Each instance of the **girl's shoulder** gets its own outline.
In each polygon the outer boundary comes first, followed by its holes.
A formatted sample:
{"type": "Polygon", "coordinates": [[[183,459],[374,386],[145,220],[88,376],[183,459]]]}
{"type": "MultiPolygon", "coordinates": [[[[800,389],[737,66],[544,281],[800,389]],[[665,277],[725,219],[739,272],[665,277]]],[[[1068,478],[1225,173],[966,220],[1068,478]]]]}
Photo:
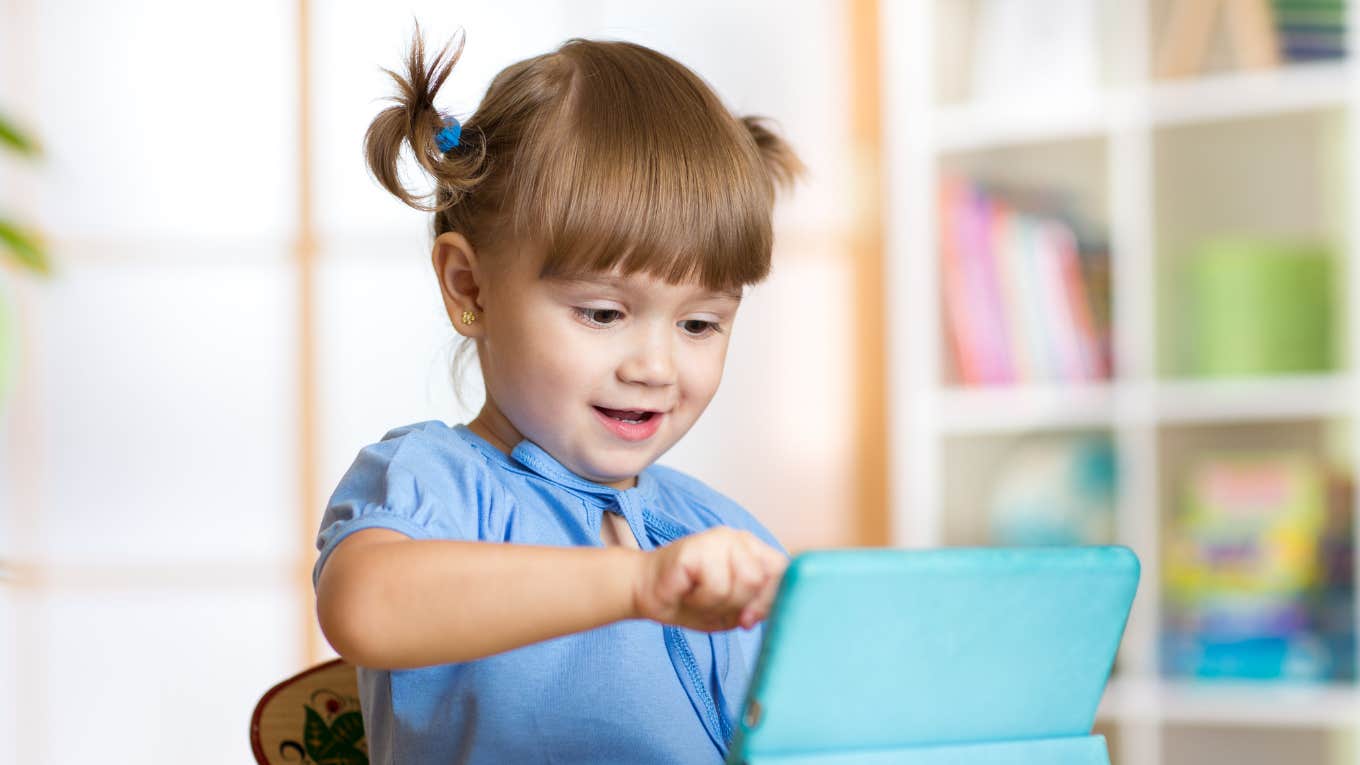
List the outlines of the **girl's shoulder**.
{"type": "Polygon", "coordinates": [[[692,475],[672,467],[655,463],[647,468],[656,480],[661,501],[665,504],[667,511],[682,516],[704,528],[720,525],[729,526],[751,532],[773,547],[788,555],[787,551],[768,528],[749,511],[739,503],[692,475]]]}
{"type": "Polygon", "coordinates": [[[409,484],[413,500],[423,493],[450,497],[470,495],[493,496],[503,493],[503,479],[492,466],[497,458],[504,459],[503,455],[486,453],[493,448],[461,432],[463,426],[451,426],[439,420],[426,420],[392,428],[378,441],[364,446],[341,483],[341,489],[350,481],[384,484],[390,493],[394,484],[409,484]]]}
{"type": "Polygon", "coordinates": [[[372,452],[417,473],[424,472],[423,468],[432,468],[442,473],[453,467],[459,472],[489,473],[486,455],[471,441],[460,434],[456,426],[450,426],[439,420],[427,420],[396,427],[387,431],[378,442],[366,446],[363,451],[372,452]]]}

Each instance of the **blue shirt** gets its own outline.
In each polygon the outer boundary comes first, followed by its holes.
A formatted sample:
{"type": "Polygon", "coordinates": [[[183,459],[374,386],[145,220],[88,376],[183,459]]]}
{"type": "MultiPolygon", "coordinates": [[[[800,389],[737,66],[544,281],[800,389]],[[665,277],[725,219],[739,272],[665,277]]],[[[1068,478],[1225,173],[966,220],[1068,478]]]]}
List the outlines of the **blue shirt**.
{"type": "MultiPolygon", "coordinates": [[[[757,655],[764,626],[709,633],[643,620],[627,620],[467,662],[395,671],[357,668],[370,759],[374,763],[719,763],[724,759],[757,655]]],[[[415,538],[601,547],[602,512],[622,514],[642,550],[648,550],[710,527],[724,525],[750,531],[778,550],[785,551],[769,531],[739,505],[683,472],[654,463],[641,472],[636,486],[623,491],[578,477],[532,441],[522,439],[508,456],[462,424],[427,421],[390,430],[381,441],[363,448],[328,502],[316,543],[320,552],[313,574],[314,585],[330,553],[343,538],[363,528],[385,527],[415,538]]]]}

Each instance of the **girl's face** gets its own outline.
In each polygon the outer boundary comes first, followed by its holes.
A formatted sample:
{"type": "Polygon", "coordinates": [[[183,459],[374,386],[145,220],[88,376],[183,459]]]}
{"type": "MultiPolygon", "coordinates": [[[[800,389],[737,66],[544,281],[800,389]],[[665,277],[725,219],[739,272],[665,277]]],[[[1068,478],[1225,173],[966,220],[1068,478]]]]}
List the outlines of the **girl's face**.
{"type": "Polygon", "coordinates": [[[476,420],[508,447],[527,437],[580,477],[620,489],[632,488],[637,474],[664,454],[692,427],[718,390],[740,294],[713,293],[696,283],[673,285],[644,274],[600,274],[584,280],[538,279],[539,253],[519,252],[506,257],[478,292],[480,333],[478,347],[488,401],[476,420]]]}

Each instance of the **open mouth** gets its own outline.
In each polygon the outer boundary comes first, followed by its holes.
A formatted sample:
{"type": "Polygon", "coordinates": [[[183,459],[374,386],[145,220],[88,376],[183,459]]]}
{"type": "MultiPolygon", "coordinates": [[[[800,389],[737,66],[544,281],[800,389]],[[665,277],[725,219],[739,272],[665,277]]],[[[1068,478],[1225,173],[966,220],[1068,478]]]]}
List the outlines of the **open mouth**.
{"type": "Polygon", "coordinates": [[[655,413],[650,411],[636,410],[618,410],[595,406],[595,408],[606,415],[622,422],[633,424],[645,422],[651,419],[655,413]]]}

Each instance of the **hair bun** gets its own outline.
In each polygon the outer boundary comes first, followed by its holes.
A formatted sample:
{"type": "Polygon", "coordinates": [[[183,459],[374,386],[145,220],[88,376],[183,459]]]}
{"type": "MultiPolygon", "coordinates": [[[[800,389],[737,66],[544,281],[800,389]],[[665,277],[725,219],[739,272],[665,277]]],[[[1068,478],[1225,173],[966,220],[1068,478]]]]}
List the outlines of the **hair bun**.
{"type": "Polygon", "coordinates": [[[402,74],[383,68],[397,85],[397,94],[389,98],[393,103],[376,116],[363,137],[368,169],[382,186],[411,207],[428,212],[438,212],[453,205],[486,175],[482,166],[485,155],[484,145],[478,152],[447,153],[452,147],[463,145],[472,137],[456,119],[441,114],[433,100],[462,54],[466,36],[461,30],[427,62],[420,27],[417,21],[402,74]],[[417,194],[404,186],[399,177],[399,162],[403,144],[408,147],[417,162],[436,183],[432,192],[417,194]],[[432,196],[436,197],[434,205],[425,203],[432,196]]]}

